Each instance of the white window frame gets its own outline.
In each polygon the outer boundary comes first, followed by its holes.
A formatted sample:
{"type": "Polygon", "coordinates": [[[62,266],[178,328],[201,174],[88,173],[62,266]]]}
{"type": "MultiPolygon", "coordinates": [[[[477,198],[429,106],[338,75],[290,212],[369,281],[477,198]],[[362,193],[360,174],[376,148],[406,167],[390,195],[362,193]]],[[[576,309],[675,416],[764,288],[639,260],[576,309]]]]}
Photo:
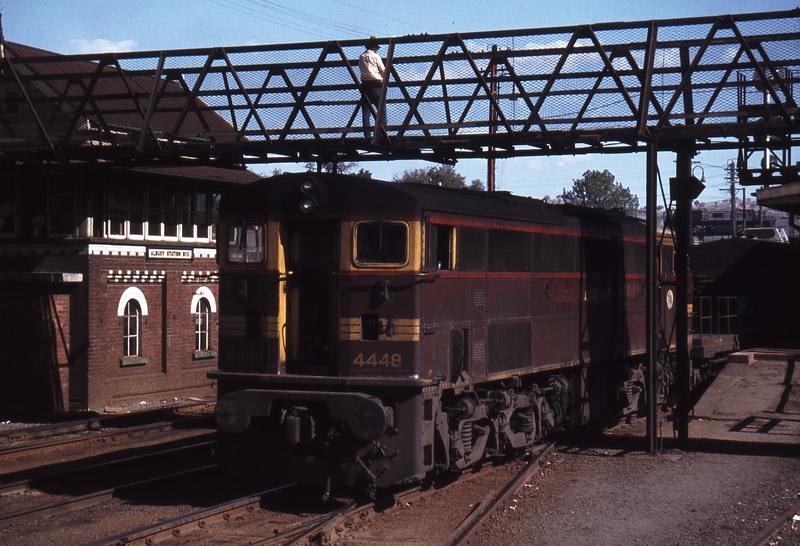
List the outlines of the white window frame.
{"type": "Polygon", "coordinates": [[[136,299],[132,298],[126,301],[123,317],[123,358],[140,358],[142,355],[142,318],[141,307],[139,303],[136,299]],[[135,339],[135,350],[130,350],[134,344],[135,339]]]}
{"type": "Polygon", "coordinates": [[[119,300],[117,314],[124,321],[130,320],[131,315],[126,313],[129,303],[133,300],[138,304],[140,313],[137,319],[137,351],[139,354],[133,355],[127,354],[129,350],[128,337],[125,333],[126,324],[123,325],[123,356],[119,363],[123,366],[142,365],[147,364],[147,359],[141,354],[143,351],[143,317],[149,315],[147,301],[142,291],[136,287],[129,287],[123,293],[119,300]]]}
{"type": "Polygon", "coordinates": [[[196,291],[192,298],[190,310],[194,319],[195,327],[195,339],[194,348],[195,358],[209,358],[215,356],[216,352],[212,350],[211,337],[211,315],[217,312],[217,306],[215,298],[212,291],[207,286],[201,286],[196,291]],[[207,328],[205,332],[205,348],[201,343],[201,336],[203,333],[199,330],[200,322],[200,307],[204,302],[208,305],[207,318],[207,328]]]}

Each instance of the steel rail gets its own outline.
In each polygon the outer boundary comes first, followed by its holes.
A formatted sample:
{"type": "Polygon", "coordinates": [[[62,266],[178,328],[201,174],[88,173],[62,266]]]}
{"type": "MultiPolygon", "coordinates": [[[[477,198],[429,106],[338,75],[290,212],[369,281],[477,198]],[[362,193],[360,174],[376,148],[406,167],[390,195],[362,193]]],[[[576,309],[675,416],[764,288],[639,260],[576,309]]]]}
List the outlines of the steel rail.
{"type": "Polygon", "coordinates": [[[759,533],[749,541],[747,542],[745,546],[762,546],[768,543],[769,539],[791,518],[799,513],[800,513],[800,500],[799,500],[772,522],[759,533]]]}
{"type": "Polygon", "coordinates": [[[214,464],[183,471],[176,472],[148,479],[127,483],[107,489],[43,504],[41,505],[6,513],[0,515],[0,528],[11,525],[33,520],[41,517],[55,515],[94,505],[111,500],[121,491],[150,484],[196,473],[204,472],[219,466],[214,464]]]}
{"type": "MultiPolygon", "coordinates": [[[[124,427],[124,421],[143,419],[150,419],[150,416],[159,416],[167,412],[174,412],[179,419],[182,411],[201,407],[208,408],[209,403],[201,403],[181,404],[161,407],[154,410],[148,410],[130,413],[112,413],[104,415],[97,415],[87,418],[62,422],[41,424],[0,430],[0,444],[37,439],[90,430],[98,430],[103,428],[124,427]]],[[[184,422],[195,417],[188,417],[184,422]]]]}
{"type": "MultiPolygon", "coordinates": [[[[98,420],[90,420],[81,429],[79,424],[62,427],[55,427],[51,430],[58,431],[58,434],[67,434],[73,432],[90,432],[91,434],[83,436],[77,436],[46,441],[36,441],[36,436],[32,437],[30,442],[10,445],[0,447],[0,458],[27,451],[39,451],[61,446],[94,442],[100,439],[112,439],[125,436],[131,437],[146,434],[152,431],[158,432],[176,429],[176,422],[167,421],[112,430],[98,431],[92,427],[98,420]]],[[[191,417],[178,422],[182,425],[192,421],[210,421],[214,429],[212,416],[200,416],[198,417],[191,417]]]]}
{"type": "Polygon", "coordinates": [[[134,464],[158,457],[182,455],[194,449],[207,447],[212,450],[217,440],[212,433],[208,433],[198,438],[194,438],[194,443],[176,446],[171,443],[168,449],[155,450],[137,455],[114,458],[98,462],[93,459],[86,463],[80,460],[71,461],[38,468],[24,470],[4,475],[13,480],[0,483],[0,490],[3,494],[47,487],[57,480],[68,480],[70,476],[76,476],[89,471],[99,472],[123,464],[134,464]]]}
{"type": "MultiPolygon", "coordinates": [[[[276,536],[252,543],[267,546],[289,544],[327,544],[334,541],[336,536],[345,526],[345,522],[358,518],[387,506],[396,506],[412,497],[424,497],[443,490],[436,488],[424,490],[417,486],[396,493],[382,500],[359,505],[351,504],[312,521],[299,523],[276,536]]],[[[548,445],[539,453],[532,460],[498,495],[493,491],[480,503],[473,510],[439,546],[447,546],[463,543],[470,538],[481,524],[511,495],[517,492],[530,478],[539,467],[541,460],[550,454],[555,447],[548,445]]],[[[471,477],[463,476],[458,482],[471,477]]],[[[487,465],[492,464],[488,461],[483,461],[487,465]]],[[[472,477],[479,476],[475,473],[472,477]]]]}
{"type": "Polygon", "coordinates": [[[142,420],[151,421],[156,416],[160,420],[149,424],[185,422],[204,417],[205,415],[192,416],[188,415],[181,416],[181,412],[194,409],[210,407],[208,402],[159,407],[158,409],[140,411],[129,413],[111,413],[103,415],[96,415],[87,418],[61,422],[40,424],[0,430],[0,444],[45,438],[89,430],[98,430],[108,428],[131,428],[125,422],[142,420]],[[176,420],[172,421],[164,420],[163,415],[172,411],[176,420]]]}
{"type": "Polygon", "coordinates": [[[554,444],[550,444],[540,453],[533,458],[524,469],[520,472],[496,495],[492,492],[483,499],[467,517],[450,535],[440,542],[438,546],[454,546],[467,543],[481,525],[511,496],[518,492],[539,468],[539,463],[554,450],[554,444]]]}
{"type": "Polygon", "coordinates": [[[304,544],[325,544],[329,542],[327,537],[340,525],[346,520],[354,518],[373,509],[374,503],[359,506],[354,501],[329,513],[309,521],[297,523],[272,537],[249,543],[253,545],[269,546],[276,545],[286,546],[304,544]]]}

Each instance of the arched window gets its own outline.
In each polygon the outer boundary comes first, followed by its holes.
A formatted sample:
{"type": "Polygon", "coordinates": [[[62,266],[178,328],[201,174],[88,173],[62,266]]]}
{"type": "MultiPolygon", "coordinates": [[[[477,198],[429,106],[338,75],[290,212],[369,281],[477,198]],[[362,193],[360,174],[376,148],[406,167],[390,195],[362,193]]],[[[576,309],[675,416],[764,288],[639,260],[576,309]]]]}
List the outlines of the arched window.
{"type": "Polygon", "coordinates": [[[209,302],[206,298],[200,298],[197,301],[194,311],[195,333],[195,351],[208,351],[210,348],[210,324],[211,306],[209,302]]]}
{"type": "Polygon", "coordinates": [[[123,338],[124,342],[123,357],[134,357],[141,356],[141,322],[142,310],[139,302],[135,299],[131,299],[126,302],[123,317],[123,338]]]}
{"type": "Polygon", "coordinates": [[[211,289],[205,286],[201,286],[196,290],[191,302],[191,311],[195,325],[195,339],[193,360],[200,360],[216,357],[216,352],[212,350],[212,314],[217,313],[217,302],[211,289]]]}
{"type": "Polygon", "coordinates": [[[147,359],[142,356],[143,317],[148,315],[148,306],[145,296],[138,287],[129,287],[122,294],[119,301],[117,315],[122,319],[123,327],[123,356],[120,362],[121,366],[131,366],[146,365],[147,359]]]}

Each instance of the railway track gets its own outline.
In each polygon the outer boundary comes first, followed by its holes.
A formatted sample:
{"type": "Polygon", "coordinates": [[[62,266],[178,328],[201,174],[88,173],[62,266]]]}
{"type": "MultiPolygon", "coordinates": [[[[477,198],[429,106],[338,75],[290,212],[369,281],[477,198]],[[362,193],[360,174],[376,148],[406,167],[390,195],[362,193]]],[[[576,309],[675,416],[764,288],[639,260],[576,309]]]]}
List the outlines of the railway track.
{"type": "MultiPolygon", "coordinates": [[[[298,520],[280,525],[264,525],[253,521],[245,543],[262,546],[334,544],[348,542],[342,535],[348,530],[358,526],[376,513],[391,512],[394,508],[420,501],[433,493],[447,489],[447,484],[425,490],[418,486],[395,492],[376,500],[362,501],[350,500],[323,514],[302,516],[298,520]]],[[[255,518],[259,512],[270,511],[262,507],[267,500],[283,494],[296,484],[287,484],[207,508],[190,512],[165,521],[161,521],[91,542],[88,546],[117,546],[137,544],[154,544],[168,538],[179,543],[194,544],[212,544],[217,540],[228,539],[228,533],[232,532],[230,525],[245,516],[255,518]]],[[[524,485],[538,468],[541,460],[553,449],[549,447],[539,453],[499,491],[493,491],[478,504],[463,521],[453,525],[453,531],[440,542],[440,546],[452,546],[465,543],[488,517],[512,495],[524,485]]]]}
{"type": "Polygon", "coordinates": [[[114,442],[123,437],[131,439],[167,431],[175,430],[177,424],[182,429],[203,426],[213,429],[213,418],[209,416],[202,416],[184,420],[179,423],[169,422],[160,422],[114,430],[99,431],[89,435],[60,437],[50,440],[41,440],[9,445],[0,447],[0,462],[5,458],[27,452],[33,453],[47,451],[68,446],[76,446],[102,442],[114,442]]]}
{"type": "Polygon", "coordinates": [[[470,514],[450,535],[440,542],[438,546],[454,546],[466,544],[483,522],[487,520],[495,511],[521,489],[539,468],[540,462],[553,451],[555,447],[551,444],[539,453],[497,494],[493,492],[487,495],[482,502],[477,505],[470,514]]]}
{"type": "MultiPolygon", "coordinates": [[[[276,546],[280,544],[305,545],[322,544],[347,544],[352,537],[345,538],[341,537],[343,530],[354,528],[358,520],[369,518],[372,513],[385,511],[389,512],[394,508],[412,502],[417,502],[434,493],[447,488],[445,485],[442,489],[432,488],[423,491],[419,486],[393,493],[390,497],[374,502],[359,504],[354,503],[314,522],[310,527],[295,535],[290,531],[253,544],[268,546],[276,546]]],[[[498,492],[493,490],[487,494],[481,502],[474,506],[469,515],[456,526],[444,539],[439,542],[437,546],[453,546],[466,544],[480,526],[502,505],[525,485],[539,468],[540,462],[552,452],[554,446],[550,445],[535,455],[527,465],[498,492]]]]}
{"type": "Polygon", "coordinates": [[[106,464],[177,448],[199,442],[209,442],[215,438],[216,430],[212,415],[181,415],[184,410],[195,412],[200,405],[190,405],[155,411],[115,416],[96,421],[92,419],[15,430],[17,441],[0,443],[0,495],[28,489],[34,481],[79,470],[83,467],[106,464]]]}
{"type": "Polygon", "coordinates": [[[212,403],[195,403],[179,405],[133,413],[105,415],[64,422],[52,423],[0,430],[0,457],[4,455],[27,450],[87,441],[100,437],[112,438],[118,434],[132,434],[160,426],[165,428],[188,426],[205,421],[212,422],[212,403]]]}
{"type": "Polygon", "coordinates": [[[112,499],[124,490],[193,473],[200,473],[216,467],[213,457],[214,436],[208,436],[187,444],[174,446],[118,459],[74,465],[56,472],[2,484],[0,491],[6,493],[11,491],[36,490],[51,494],[43,495],[43,500],[31,506],[16,510],[7,510],[0,513],[0,528],[97,504],[112,499]]]}
{"type": "Polygon", "coordinates": [[[188,404],[134,414],[114,415],[3,431],[3,439],[0,443],[0,466],[4,471],[0,476],[0,528],[88,507],[112,499],[126,489],[142,484],[212,467],[215,436],[209,415],[195,415],[208,409],[206,404],[188,404]],[[5,496],[29,492],[20,508],[20,499],[5,496]]]}
{"type": "Polygon", "coordinates": [[[121,546],[131,544],[153,544],[160,540],[171,537],[181,537],[197,529],[204,529],[215,523],[232,520],[239,513],[251,513],[259,509],[260,504],[266,496],[273,495],[296,484],[287,484],[208,508],[195,511],[164,521],[145,526],[89,543],[84,546],[121,546]]]}

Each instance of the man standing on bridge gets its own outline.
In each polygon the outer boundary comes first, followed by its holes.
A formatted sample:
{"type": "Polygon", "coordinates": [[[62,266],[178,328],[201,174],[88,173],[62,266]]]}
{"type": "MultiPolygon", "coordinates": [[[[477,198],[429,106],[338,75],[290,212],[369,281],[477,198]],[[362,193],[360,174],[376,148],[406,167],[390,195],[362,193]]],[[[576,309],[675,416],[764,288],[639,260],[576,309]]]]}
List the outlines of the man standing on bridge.
{"type": "MultiPolygon", "coordinates": [[[[381,58],[377,53],[380,46],[376,37],[372,36],[365,44],[366,50],[359,56],[359,65],[362,83],[362,119],[365,138],[370,138],[370,114],[369,105],[371,104],[377,111],[379,107],[382,83],[384,78],[385,68],[381,58]]],[[[377,113],[376,130],[383,125],[386,118],[385,103],[383,109],[377,113]]]]}

